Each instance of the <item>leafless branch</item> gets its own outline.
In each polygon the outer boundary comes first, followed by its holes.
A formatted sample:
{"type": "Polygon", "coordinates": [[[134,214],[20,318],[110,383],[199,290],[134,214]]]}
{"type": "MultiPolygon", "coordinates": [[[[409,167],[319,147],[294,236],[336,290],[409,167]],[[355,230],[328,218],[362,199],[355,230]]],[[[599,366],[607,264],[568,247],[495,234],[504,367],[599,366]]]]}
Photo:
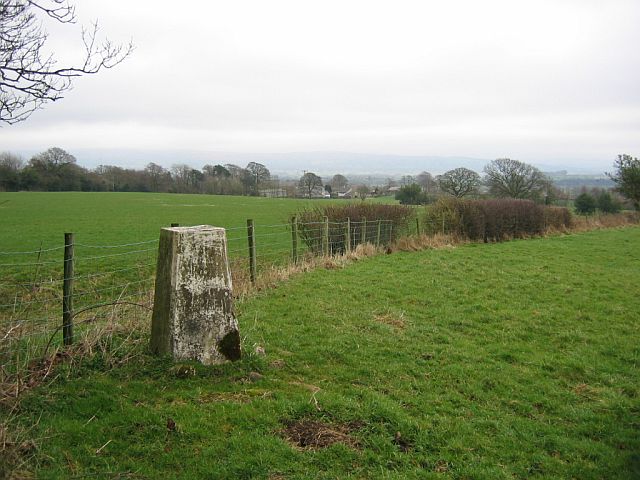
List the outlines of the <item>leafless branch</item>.
{"type": "Polygon", "coordinates": [[[59,100],[72,88],[72,80],[76,77],[98,73],[102,69],[110,69],[122,62],[131,54],[134,48],[133,43],[124,44],[115,44],[107,39],[100,42],[98,37],[99,29],[97,21],[88,28],[83,28],[81,38],[85,51],[81,62],[76,66],[58,66],[55,58],[46,52],[46,48],[48,36],[37,14],[43,14],[63,24],[76,23],[75,7],[69,4],[67,0],[0,0],[0,122],[14,124],[25,120],[35,111],[47,103],[59,100]]]}

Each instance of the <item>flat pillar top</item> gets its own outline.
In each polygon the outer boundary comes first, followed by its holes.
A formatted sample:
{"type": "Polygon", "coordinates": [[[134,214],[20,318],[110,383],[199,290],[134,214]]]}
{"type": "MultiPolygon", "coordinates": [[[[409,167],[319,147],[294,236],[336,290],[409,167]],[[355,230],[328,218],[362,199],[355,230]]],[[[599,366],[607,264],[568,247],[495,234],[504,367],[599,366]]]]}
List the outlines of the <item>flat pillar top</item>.
{"type": "Polygon", "coordinates": [[[165,230],[178,233],[191,233],[214,232],[223,232],[226,230],[221,227],[215,227],[208,225],[196,225],[198,226],[176,227],[164,227],[161,229],[165,230]]]}

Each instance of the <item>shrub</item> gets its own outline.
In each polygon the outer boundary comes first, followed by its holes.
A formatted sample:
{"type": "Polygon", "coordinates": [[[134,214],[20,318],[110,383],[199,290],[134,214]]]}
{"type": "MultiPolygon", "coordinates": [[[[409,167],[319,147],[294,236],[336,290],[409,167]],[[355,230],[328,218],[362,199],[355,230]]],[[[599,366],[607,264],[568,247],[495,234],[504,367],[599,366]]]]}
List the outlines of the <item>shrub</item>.
{"type": "Polygon", "coordinates": [[[565,230],[574,226],[574,224],[572,215],[569,209],[564,207],[548,206],[544,208],[545,223],[545,227],[556,230],[565,230]]]}
{"type": "Polygon", "coordinates": [[[402,186],[399,191],[395,195],[395,199],[399,201],[403,205],[419,205],[427,203],[427,195],[422,191],[422,187],[414,182],[413,184],[402,186]]]}
{"type": "Polygon", "coordinates": [[[640,210],[640,160],[624,153],[623,155],[619,155],[614,164],[615,172],[607,174],[617,185],[616,190],[632,202],[636,210],[640,210]]]}
{"type": "Polygon", "coordinates": [[[443,199],[428,209],[425,218],[425,232],[430,233],[442,232],[462,236],[473,240],[498,241],[510,238],[523,237],[529,235],[541,235],[549,228],[563,229],[569,227],[571,223],[571,214],[566,208],[556,207],[547,207],[536,204],[530,200],[504,199],[473,200],[443,199]]]}
{"type": "Polygon", "coordinates": [[[603,213],[609,213],[614,214],[620,212],[622,208],[622,204],[617,199],[613,197],[609,191],[603,190],[598,195],[596,199],[597,204],[597,208],[603,213]]]}
{"type": "Polygon", "coordinates": [[[359,202],[342,205],[331,204],[305,210],[298,213],[298,232],[310,250],[316,254],[322,252],[322,242],[325,218],[327,216],[329,223],[329,248],[331,254],[340,254],[345,252],[346,226],[348,219],[351,224],[350,230],[351,249],[362,243],[363,235],[366,243],[377,241],[378,221],[380,222],[380,244],[387,245],[406,232],[408,227],[409,221],[415,214],[413,208],[405,206],[368,203],[359,202]]]}
{"type": "Polygon", "coordinates": [[[583,192],[575,198],[574,202],[574,206],[576,213],[583,215],[589,215],[594,213],[596,209],[597,205],[596,200],[593,196],[586,192],[583,192]]]}

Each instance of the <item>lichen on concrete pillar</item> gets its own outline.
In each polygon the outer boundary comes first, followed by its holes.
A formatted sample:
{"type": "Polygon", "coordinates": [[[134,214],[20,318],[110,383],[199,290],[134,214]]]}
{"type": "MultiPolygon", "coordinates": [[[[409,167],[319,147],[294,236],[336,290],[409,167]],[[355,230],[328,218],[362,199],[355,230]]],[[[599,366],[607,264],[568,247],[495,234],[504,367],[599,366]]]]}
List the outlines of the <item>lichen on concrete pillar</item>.
{"type": "Polygon", "coordinates": [[[217,364],[240,358],[240,339],[237,322],[233,310],[232,285],[227,253],[225,229],[204,225],[203,226],[163,228],[160,235],[151,336],[151,349],[155,354],[170,355],[176,360],[196,360],[206,365],[217,364]]]}

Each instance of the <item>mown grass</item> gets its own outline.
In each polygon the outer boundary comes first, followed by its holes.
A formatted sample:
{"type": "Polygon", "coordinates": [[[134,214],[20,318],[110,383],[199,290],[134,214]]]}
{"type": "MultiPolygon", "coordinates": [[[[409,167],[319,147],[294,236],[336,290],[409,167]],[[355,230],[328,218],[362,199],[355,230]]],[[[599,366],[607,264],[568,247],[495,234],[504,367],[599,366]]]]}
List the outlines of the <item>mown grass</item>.
{"type": "Polygon", "coordinates": [[[456,248],[373,257],[338,270],[315,270],[238,305],[245,357],[239,362],[218,367],[175,368],[169,360],[147,355],[145,335],[140,337],[138,347],[116,350],[117,342],[105,343],[103,352],[59,371],[59,379],[26,395],[15,412],[14,426],[38,424],[29,434],[36,444],[23,455],[27,462],[19,468],[46,479],[97,476],[101,478],[398,478],[581,478],[627,479],[640,477],[640,376],[638,371],[640,303],[637,276],[640,269],[640,231],[638,227],[500,244],[468,244],[456,248]],[[349,428],[352,441],[318,449],[299,449],[283,439],[284,426],[303,418],[349,428]],[[265,348],[266,357],[253,353],[256,344],[265,348]]]}

